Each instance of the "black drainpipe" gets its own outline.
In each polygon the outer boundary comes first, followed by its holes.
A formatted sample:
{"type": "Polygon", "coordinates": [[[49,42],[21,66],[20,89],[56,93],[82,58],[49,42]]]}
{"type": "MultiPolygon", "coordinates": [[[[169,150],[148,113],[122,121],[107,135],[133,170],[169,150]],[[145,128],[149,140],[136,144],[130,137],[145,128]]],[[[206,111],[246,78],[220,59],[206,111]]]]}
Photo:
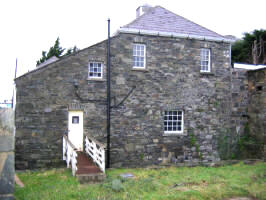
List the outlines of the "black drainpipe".
{"type": "Polygon", "coordinates": [[[108,35],[107,52],[107,147],[106,158],[107,156],[106,164],[106,168],[110,168],[110,102],[111,104],[110,99],[111,94],[110,87],[110,19],[108,19],[108,35]]]}

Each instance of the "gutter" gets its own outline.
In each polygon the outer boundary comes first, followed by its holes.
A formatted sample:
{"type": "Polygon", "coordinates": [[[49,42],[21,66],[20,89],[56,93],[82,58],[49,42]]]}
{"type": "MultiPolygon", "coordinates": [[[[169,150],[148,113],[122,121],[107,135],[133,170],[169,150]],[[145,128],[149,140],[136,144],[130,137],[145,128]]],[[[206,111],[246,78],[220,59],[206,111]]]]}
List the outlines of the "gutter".
{"type": "Polygon", "coordinates": [[[172,37],[188,39],[193,39],[210,41],[221,42],[230,43],[230,44],[235,42],[235,40],[228,39],[224,37],[220,37],[202,36],[190,34],[184,34],[172,32],[153,31],[149,30],[138,29],[130,28],[121,28],[116,32],[119,33],[129,33],[136,34],[151,35],[155,36],[172,37]]]}

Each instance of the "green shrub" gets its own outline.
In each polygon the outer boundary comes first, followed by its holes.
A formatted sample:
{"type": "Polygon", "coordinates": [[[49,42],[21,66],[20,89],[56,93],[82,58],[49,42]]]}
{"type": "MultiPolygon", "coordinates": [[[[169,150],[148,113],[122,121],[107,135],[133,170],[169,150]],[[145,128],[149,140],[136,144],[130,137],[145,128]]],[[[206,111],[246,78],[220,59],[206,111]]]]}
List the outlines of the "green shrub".
{"type": "Polygon", "coordinates": [[[117,179],[114,179],[112,182],[112,186],[111,186],[113,191],[119,192],[123,190],[123,186],[121,180],[117,179]]]}

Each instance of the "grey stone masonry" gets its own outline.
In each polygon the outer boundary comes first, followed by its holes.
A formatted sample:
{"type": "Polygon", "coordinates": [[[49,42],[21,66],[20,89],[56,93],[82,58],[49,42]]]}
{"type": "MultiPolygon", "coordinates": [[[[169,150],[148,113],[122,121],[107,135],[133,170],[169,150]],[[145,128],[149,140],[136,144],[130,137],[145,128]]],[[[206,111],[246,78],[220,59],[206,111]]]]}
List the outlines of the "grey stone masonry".
{"type": "Polygon", "coordinates": [[[256,137],[260,144],[256,147],[257,152],[259,158],[264,158],[262,159],[266,160],[266,139],[265,135],[266,125],[266,68],[258,70],[248,72],[249,88],[249,103],[248,107],[249,117],[249,125],[251,134],[256,137]]]}
{"type": "Polygon", "coordinates": [[[265,118],[266,120],[265,111],[266,106],[265,85],[266,80],[265,73],[266,69],[252,70],[233,68],[232,71],[232,114],[231,118],[232,122],[232,127],[231,134],[235,134],[234,137],[237,142],[242,136],[249,137],[249,141],[242,141],[245,145],[245,150],[242,145],[242,155],[244,152],[246,158],[256,158],[265,159],[265,128],[265,118]]]}
{"type": "Polygon", "coordinates": [[[11,109],[6,109],[0,108],[0,200],[10,200],[15,198],[13,198],[14,186],[14,177],[15,173],[14,166],[14,132],[13,127],[14,129],[13,110],[11,109]]]}
{"type": "Polygon", "coordinates": [[[244,126],[248,121],[248,70],[244,69],[240,69],[234,68],[232,70],[232,88],[231,92],[232,96],[232,123],[234,128],[232,132],[237,134],[238,136],[242,135],[244,130],[244,126]]]}
{"type": "MultiPolygon", "coordinates": [[[[111,39],[111,95],[112,99],[111,126],[111,167],[138,167],[152,165],[174,163],[183,163],[189,165],[195,165],[201,163],[211,163],[221,160],[217,147],[217,139],[220,133],[231,129],[231,78],[230,55],[230,44],[226,43],[174,38],[170,37],[150,36],[121,33],[111,39]],[[184,130],[182,134],[168,135],[164,133],[164,112],[170,110],[182,110],[184,117],[184,130]],[[146,68],[141,70],[132,68],[133,43],[146,44],[146,68]],[[211,50],[211,73],[200,73],[200,48],[207,48],[211,50]],[[118,103],[125,99],[123,103],[118,103]]],[[[62,135],[67,133],[68,111],[72,106],[84,111],[84,132],[93,136],[101,142],[106,143],[106,40],[95,45],[63,58],[53,63],[29,73],[16,79],[17,93],[16,118],[16,168],[21,169],[26,169],[57,166],[62,164],[62,135]],[[88,79],[88,63],[94,61],[103,63],[103,79],[88,79]]]]}

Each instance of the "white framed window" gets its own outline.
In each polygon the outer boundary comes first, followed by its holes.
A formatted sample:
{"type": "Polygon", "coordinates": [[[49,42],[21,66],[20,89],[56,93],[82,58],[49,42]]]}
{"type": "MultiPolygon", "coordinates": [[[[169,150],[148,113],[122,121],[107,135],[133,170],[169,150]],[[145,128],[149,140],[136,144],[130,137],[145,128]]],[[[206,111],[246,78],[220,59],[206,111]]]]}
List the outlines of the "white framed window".
{"type": "Polygon", "coordinates": [[[164,111],[164,133],[167,134],[182,134],[184,129],[184,115],[182,110],[173,110],[169,111],[164,111]]]}
{"type": "Polygon", "coordinates": [[[98,79],[102,78],[103,70],[103,64],[100,62],[89,62],[88,71],[88,77],[91,78],[100,78],[98,79]]]}
{"type": "Polygon", "coordinates": [[[203,48],[202,47],[200,56],[201,60],[201,70],[199,71],[204,72],[211,72],[211,53],[210,49],[203,48]]]}
{"type": "Polygon", "coordinates": [[[146,46],[143,44],[133,44],[133,68],[145,68],[146,66],[146,46]]]}

